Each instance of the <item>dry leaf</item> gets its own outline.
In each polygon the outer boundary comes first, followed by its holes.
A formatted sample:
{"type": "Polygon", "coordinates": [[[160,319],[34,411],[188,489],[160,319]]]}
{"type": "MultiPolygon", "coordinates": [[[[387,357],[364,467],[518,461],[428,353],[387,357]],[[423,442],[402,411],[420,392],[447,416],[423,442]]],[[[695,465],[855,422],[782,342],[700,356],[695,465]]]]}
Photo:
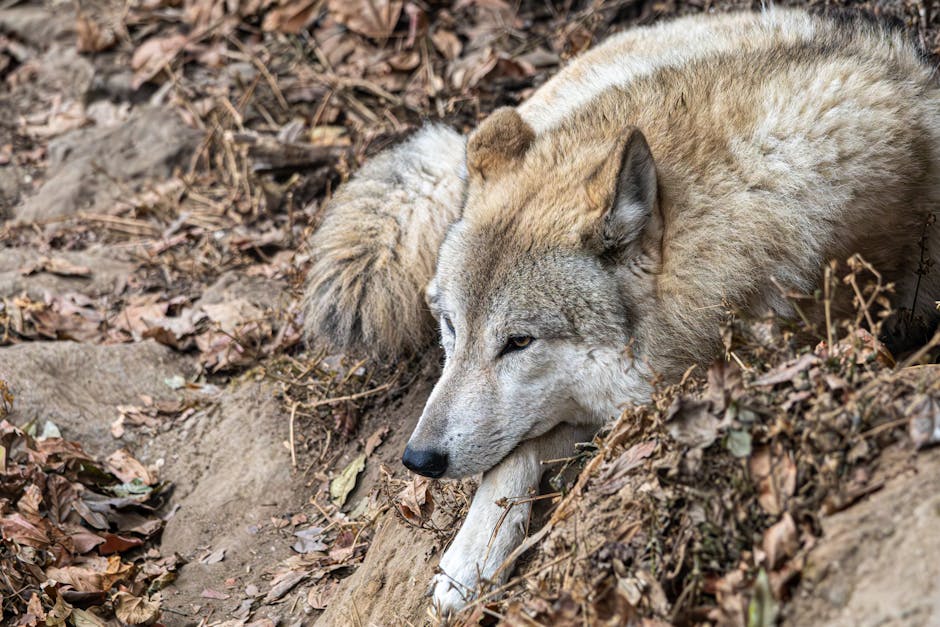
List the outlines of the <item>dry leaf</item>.
{"type": "Polygon", "coordinates": [[[124,483],[130,483],[137,479],[148,485],[153,485],[157,480],[143,464],[131,456],[129,452],[125,449],[119,449],[110,455],[106,460],[107,468],[124,483]]]}
{"type": "Polygon", "coordinates": [[[772,455],[769,446],[763,446],[756,449],[752,454],[749,460],[749,471],[758,488],[758,502],[764,510],[771,514],[776,515],[780,514],[783,510],[786,500],[794,494],[796,488],[797,470],[796,465],[788,453],[778,452],[772,455]]]}
{"type": "Polygon", "coordinates": [[[460,56],[462,45],[458,37],[452,32],[444,29],[440,29],[432,33],[430,37],[436,49],[448,60],[453,60],[460,56]]]}
{"type": "Polygon", "coordinates": [[[633,446],[615,459],[605,464],[597,480],[596,489],[602,494],[612,494],[616,492],[623,486],[630,471],[637,467],[656,450],[658,443],[654,439],[633,446]]]}
{"type": "Polygon", "coordinates": [[[46,548],[50,541],[49,537],[43,529],[29,521],[21,513],[12,513],[0,519],[0,532],[4,538],[8,538],[19,544],[30,546],[34,548],[41,549],[46,548]]]}
{"type": "Polygon", "coordinates": [[[100,555],[109,555],[121,553],[133,548],[143,545],[143,540],[136,538],[132,538],[118,535],[113,533],[105,532],[102,535],[105,540],[98,548],[100,555]]]}
{"type": "Polygon", "coordinates": [[[131,60],[131,66],[134,71],[132,85],[135,90],[154,77],[181,52],[188,42],[188,37],[179,34],[177,35],[152,37],[141,44],[135,51],[131,60]]]}
{"type": "Polygon", "coordinates": [[[214,564],[223,561],[226,553],[226,549],[222,548],[206,555],[199,560],[200,563],[208,565],[214,564]]]}
{"type": "Polygon", "coordinates": [[[365,444],[364,453],[368,458],[373,452],[382,442],[385,436],[388,432],[389,428],[386,426],[378,428],[378,429],[370,435],[365,444]]]}
{"type": "Polygon", "coordinates": [[[25,132],[33,137],[43,139],[49,139],[90,124],[91,120],[87,117],[85,107],[81,102],[74,101],[63,104],[57,104],[50,110],[35,117],[30,117],[37,123],[25,125],[25,132]]]}
{"type": "Polygon", "coordinates": [[[321,3],[317,0],[295,0],[267,12],[264,17],[262,24],[262,30],[269,32],[274,31],[290,34],[298,34],[311,23],[316,16],[321,3]]]}
{"type": "Polygon", "coordinates": [[[803,372],[819,362],[819,358],[815,355],[811,353],[806,353],[798,358],[789,362],[778,368],[755,380],[753,384],[757,386],[769,386],[791,381],[800,373],[803,372]]]}
{"type": "Polygon", "coordinates": [[[161,613],[159,603],[151,601],[144,597],[136,597],[126,592],[118,592],[113,599],[115,614],[119,620],[130,625],[150,625],[156,622],[161,613]]]}
{"type": "Polygon", "coordinates": [[[330,494],[334,504],[338,507],[343,507],[349,494],[355,487],[359,473],[364,469],[367,455],[363,454],[358,456],[354,459],[344,468],[342,472],[331,481],[330,488],[330,494]]]}
{"type": "MultiPolygon", "coordinates": [[[[76,591],[92,592],[102,590],[106,590],[104,574],[100,569],[93,566],[75,566],[73,565],[60,568],[51,568],[46,570],[46,575],[50,580],[73,587],[76,591]]],[[[101,564],[106,567],[106,561],[101,564]]],[[[98,564],[96,561],[91,564],[98,564]]]]}
{"type": "Polygon", "coordinates": [[[92,275],[92,270],[86,266],[77,265],[61,258],[43,257],[32,265],[20,270],[21,275],[26,276],[42,272],[68,277],[88,277],[92,275]]]}
{"type": "Polygon", "coordinates": [[[373,39],[383,40],[389,37],[394,30],[402,11],[403,4],[402,0],[328,0],[328,9],[336,21],[344,25],[353,31],[373,39]]]}
{"type": "Polygon", "coordinates": [[[99,52],[112,48],[117,42],[117,34],[112,27],[101,24],[92,17],[83,13],[79,13],[76,22],[77,50],[82,53],[92,53],[99,52]]]}
{"type": "Polygon", "coordinates": [[[295,531],[294,535],[299,539],[291,548],[298,553],[304,554],[327,550],[327,546],[321,539],[324,529],[321,527],[311,527],[306,529],[295,531]]]}
{"type": "Polygon", "coordinates": [[[264,599],[264,603],[271,603],[281,598],[303,580],[309,576],[309,573],[304,571],[287,571],[275,576],[272,582],[272,587],[264,599]]]}
{"type": "Polygon", "coordinates": [[[719,430],[723,425],[721,420],[712,414],[710,401],[694,399],[685,397],[676,397],[669,410],[666,418],[668,433],[679,443],[692,448],[705,448],[711,445],[717,438],[719,430]]]}
{"type": "Polygon", "coordinates": [[[763,538],[762,547],[767,556],[767,564],[770,569],[775,570],[783,563],[786,558],[791,557],[799,546],[796,526],[789,512],[785,512],[781,520],[766,530],[763,538]]]}
{"type": "Polygon", "coordinates": [[[400,512],[405,519],[416,525],[420,525],[429,519],[434,509],[434,501],[429,489],[430,481],[424,477],[415,476],[412,480],[395,498],[395,502],[400,512]]]}

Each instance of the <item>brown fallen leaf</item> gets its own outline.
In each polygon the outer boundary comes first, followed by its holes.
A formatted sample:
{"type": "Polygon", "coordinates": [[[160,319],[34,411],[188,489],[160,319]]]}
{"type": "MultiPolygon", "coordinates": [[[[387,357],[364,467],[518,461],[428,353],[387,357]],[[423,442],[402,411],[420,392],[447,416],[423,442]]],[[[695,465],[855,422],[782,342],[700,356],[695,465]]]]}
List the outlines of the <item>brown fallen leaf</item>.
{"type": "Polygon", "coordinates": [[[807,353],[799,357],[768,373],[754,381],[753,384],[757,386],[770,386],[791,381],[800,373],[805,371],[813,365],[819,363],[819,357],[811,353],[807,353]]]}
{"type": "Polygon", "coordinates": [[[82,53],[92,53],[104,51],[113,47],[118,41],[117,34],[114,28],[95,20],[93,16],[80,12],[76,19],[77,50],[82,53]]]}
{"type": "Polygon", "coordinates": [[[87,116],[84,104],[77,101],[72,101],[65,103],[57,103],[50,110],[26,119],[25,133],[36,138],[49,139],[90,124],[91,120],[87,116]]]}
{"type": "Polygon", "coordinates": [[[442,29],[437,29],[430,37],[432,42],[435,47],[447,60],[451,61],[459,57],[462,49],[462,45],[456,34],[448,30],[442,29]]]}
{"type": "Polygon", "coordinates": [[[145,597],[137,597],[125,592],[118,592],[113,599],[115,615],[120,620],[129,625],[153,625],[161,615],[159,603],[150,600],[145,597]]]}
{"type": "Polygon", "coordinates": [[[815,347],[815,353],[824,357],[833,357],[843,361],[850,359],[856,362],[865,362],[873,360],[886,367],[893,368],[896,364],[894,357],[885,345],[865,329],[856,329],[853,333],[835,343],[830,351],[824,341],[815,347]]]}
{"type": "MultiPolygon", "coordinates": [[[[79,566],[73,565],[57,568],[48,568],[45,575],[52,581],[71,586],[76,590],[86,592],[94,592],[106,589],[104,573],[94,562],[90,565],[79,566]]],[[[104,561],[103,565],[108,564],[104,561]]]]}
{"type": "Polygon", "coordinates": [[[109,555],[124,552],[128,550],[142,545],[144,541],[138,538],[133,538],[122,536],[115,534],[106,532],[101,534],[105,541],[97,547],[100,555],[109,555]]]}
{"type": "Polygon", "coordinates": [[[69,534],[76,552],[78,554],[88,553],[97,546],[105,542],[104,538],[83,528],[77,528],[69,534]]]}
{"type": "Polygon", "coordinates": [[[378,428],[375,432],[374,431],[366,441],[364,449],[364,453],[368,458],[373,452],[382,442],[389,429],[387,426],[378,428]]]}
{"type": "Polygon", "coordinates": [[[40,508],[42,504],[42,492],[38,486],[34,484],[25,486],[22,497],[17,501],[16,506],[20,513],[27,519],[36,524],[41,524],[42,516],[40,512],[40,508]]]}
{"type": "Polygon", "coordinates": [[[394,30],[402,11],[403,4],[402,0],[328,0],[328,9],[335,20],[355,32],[373,39],[383,40],[389,37],[394,30]]]}
{"type": "Polygon", "coordinates": [[[799,545],[796,526],[789,512],[785,512],[781,520],[766,530],[763,537],[762,547],[767,556],[767,566],[774,571],[783,564],[784,560],[794,554],[799,545]]]}
{"type": "Polygon", "coordinates": [[[45,621],[46,615],[39,597],[35,592],[32,594],[27,606],[27,614],[18,622],[21,624],[28,624],[31,622],[31,618],[36,620],[37,622],[32,624],[38,624],[38,621],[45,621]]]}
{"type": "Polygon", "coordinates": [[[157,75],[165,67],[172,62],[188,43],[188,38],[180,34],[166,36],[155,36],[143,42],[135,51],[131,60],[131,66],[134,71],[132,82],[132,88],[137,89],[157,75]]]}
{"type": "Polygon", "coordinates": [[[265,13],[262,23],[262,30],[269,32],[275,31],[288,34],[297,34],[304,30],[313,20],[316,16],[321,4],[320,0],[294,0],[265,13]]]}
{"type": "Polygon", "coordinates": [[[106,463],[108,470],[125,483],[130,483],[137,479],[148,485],[152,485],[156,483],[156,479],[150,471],[140,462],[133,457],[127,450],[122,448],[117,450],[107,458],[106,463]]]}
{"type": "Polygon", "coordinates": [[[657,449],[658,441],[650,440],[633,446],[615,459],[604,465],[597,480],[597,490],[602,494],[612,494],[618,491],[623,486],[630,471],[637,467],[657,449]]]}
{"type": "Polygon", "coordinates": [[[430,482],[426,477],[415,476],[395,498],[394,501],[399,511],[405,519],[412,523],[419,526],[429,519],[434,510],[434,501],[430,491],[430,482]]]}
{"type": "Polygon", "coordinates": [[[16,512],[0,518],[0,533],[4,538],[8,538],[17,543],[39,549],[44,549],[49,545],[50,539],[46,531],[42,528],[26,519],[22,514],[16,512]]]}
{"type": "Polygon", "coordinates": [[[796,488],[797,468],[790,454],[779,450],[772,454],[770,446],[760,446],[753,451],[748,461],[748,467],[752,480],[757,484],[758,492],[758,502],[762,508],[770,514],[777,515],[783,511],[786,502],[794,493],[796,488]]]}
{"type": "Polygon", "coordinates": [[[223,593],[210,588],[205,588],[202,592],[200,596],[203,598],[219,600],[226,600],[230,598],[230,594],[223,593]]]}
{"type": "Polygon", "coordinates": [[[264,603],[271,603],[280,599],[302,581],[308,577],[310,573],[303,571],[286,571],[275,576],[272,582],[272,587],[264,599],[264,603]]]}
{"type": "Polygon", "coordinates": [[[307,595],[307,602],[310,607],[317,610],[322,610],[326,609],[339,587],[339,582],[334,579],[326,579],[318,585],[311,587],[307,595]]]}
{"type": "Polygon", "coordinates": [[[723,426],[722,421],[713,414],[711,410],[712,405],[710,401],[677,396],[673,402],[667,414],[667,429],[670,435],[679,443],[692,448],[705,448],[709,446],[717,439],[719,431],[723,426]]]}

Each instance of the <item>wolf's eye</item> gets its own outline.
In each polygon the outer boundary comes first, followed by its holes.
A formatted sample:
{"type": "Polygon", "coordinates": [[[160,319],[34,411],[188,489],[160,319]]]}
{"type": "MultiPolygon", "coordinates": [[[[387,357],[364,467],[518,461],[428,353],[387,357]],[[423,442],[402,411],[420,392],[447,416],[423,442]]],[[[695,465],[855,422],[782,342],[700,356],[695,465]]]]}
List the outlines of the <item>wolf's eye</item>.
{"type": "Polygon", "coordinates": [[[534,338],[530,336],[510,336],[506,344],[500,352],[500,356],[506,355],[506,354],[523,350],[531,345],[534,340],[534,338]]]}
{"type": "Polygon", "coordinates": [[[455,330],[452,322],[450,318],[446,315],[441,317],[444,325],[449,332],[453,335],[455,335],[455,330]]]}

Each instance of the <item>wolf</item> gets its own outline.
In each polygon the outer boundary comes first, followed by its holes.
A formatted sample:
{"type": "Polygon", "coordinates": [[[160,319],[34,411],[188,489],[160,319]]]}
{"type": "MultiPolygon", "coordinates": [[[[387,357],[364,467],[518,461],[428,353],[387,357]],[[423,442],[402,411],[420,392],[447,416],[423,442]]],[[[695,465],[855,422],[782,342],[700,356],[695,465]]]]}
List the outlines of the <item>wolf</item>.
{"type": "Polygon", "coordinates": [[[745,314],[795,316],[788,292],[811,293],[820,285],[826,263],[859,253],[896,286],[895,305],[936,326],[940,279],[940,231],[940,89],[935,71],[903,34],[870,20],[823,17],[796,10],[769,9],[761,12],[689,17],[621,33],[574,60],[518,107],[497,109],[467,137],[441,125],[429,125],[408,141],[376,157],[337,192],[310,244],[314,255],[305,299],[308,336],[342,350],[390,357],[427,349],[437,328],[445,356],[444,367],[402,456],[405,467],[432,478],[458,478],[484,473],[465,521],[441,559],[432,590],[434,604],[444,615],[465,606],[484,585],[504,582],[525,530],[545,459],[562,457],[620,413],[625,403],[648,403],[655,381],[672,381],[688,367],[719,355],[721,317],[730,307],[745,314]]]}

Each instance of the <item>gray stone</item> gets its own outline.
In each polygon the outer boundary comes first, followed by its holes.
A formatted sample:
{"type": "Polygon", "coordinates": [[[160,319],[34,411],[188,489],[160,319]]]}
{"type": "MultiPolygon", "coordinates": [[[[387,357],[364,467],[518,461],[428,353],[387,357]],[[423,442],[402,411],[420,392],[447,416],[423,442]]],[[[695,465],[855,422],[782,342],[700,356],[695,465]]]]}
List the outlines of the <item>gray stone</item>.
{"type": "Polygon", "coordinates": [[[171,111],[158,108],[146,108],[131,116],[125,123],[115,127],[80,129],[66,134],[50,143],[48,151],[50,162],[48,177],[37,193],[15,210],[15,219],[24,222],[52,219],[71,215],[80,211],[101,212],[110,210],[115,202],[131,191],[139,191],[148,180],[169,178],[175,169],[186,167],[202,133],[188,127],[171,111]]]}

